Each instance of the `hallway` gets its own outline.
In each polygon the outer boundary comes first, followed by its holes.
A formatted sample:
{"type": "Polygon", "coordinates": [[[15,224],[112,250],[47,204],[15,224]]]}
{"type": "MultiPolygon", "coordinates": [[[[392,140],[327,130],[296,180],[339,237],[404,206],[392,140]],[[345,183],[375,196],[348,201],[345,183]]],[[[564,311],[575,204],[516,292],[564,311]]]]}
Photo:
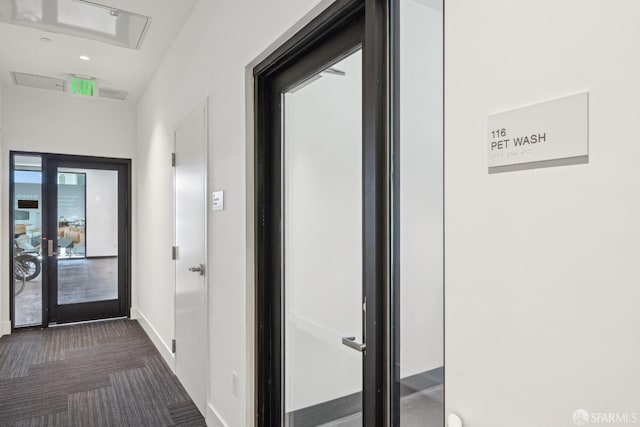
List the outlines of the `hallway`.
{"type": "Polygon", "coordinates": [[[29,426],[154,426],[206,426],[205,421],[185,391],[137,322],[128,320],[109,321],[51,328],[43,331],[32,331],[13,334],[0,339],[0,425],[16,427],[29,426]]]}

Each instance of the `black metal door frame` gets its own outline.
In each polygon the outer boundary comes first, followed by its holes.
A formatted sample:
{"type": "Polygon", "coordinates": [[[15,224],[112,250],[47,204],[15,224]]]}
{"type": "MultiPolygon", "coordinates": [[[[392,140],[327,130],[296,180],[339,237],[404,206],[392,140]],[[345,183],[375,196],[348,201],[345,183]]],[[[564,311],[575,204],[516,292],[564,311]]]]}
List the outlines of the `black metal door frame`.
{"type": "Polygon", "coordinates": [[[46,250],[43,250],[43,257],[48,269],[49,291],[48,323],[64,323],[127,316],[129,315],[130,251],[130,208],[131,204],[130,189],[130,160],[62,155],[44,155],[43,160],[43,169],[44,181],[49,183],[43,196],[43,206],[47,208],[47,218],[46,225],[43,229],[47,238],[57,238],[58,224],[57,211],[58,189],[57,182],[58,168],[71,168],[118,171],[118,299],[114,300],[58,305],[57,301],[58,277],[58,264],[57,257],[49,257],[46,250]]]}
{"type": "Polygon", "coordinates": [[[254,69],[255,93],[255,195],[256,323],[256,423],[259,427],[284,425],[282,409],[283,344],[282,340],[281,201],[281,92],[314,74],[330,62],[344,56],[360,45],[363,51],[363,293],[366,298],[367,314],[364,326],[367,349],[363,357],[363,418],[365,426],[385,426],[391,423],[391,372],[389,267],[390,205],[389,169],[390,163],[390,63],[389,50],[391,5],[389,0],[337,0],[254,69]]]}
{"type": "MultiPolygon", "coordinates": [[[[130,316],[131,287],[131,159],[126,159],[83,156],[30,152],[11,151],[10,156],[10,198],[10,227],[13,223],[14,184],[15,155],[40,156],[42,160],[42,211],[43,215],[42,234],[42,254],[43,258],[42,283],[42,327],[48,327],[50,323],[64,323],[126,316],[130,316]],[[62,305],[57,305],[57,258],[48,256],[47,239],[58,235],[57,200],[57,167],[105,170],[118,171],[118,300],[62,305]]],[[[15,309],[12,294],[11,307],[12,329],[15,329],[15,309]]],[[[12,248],[10,256],[14,253],[12,248]]]]}

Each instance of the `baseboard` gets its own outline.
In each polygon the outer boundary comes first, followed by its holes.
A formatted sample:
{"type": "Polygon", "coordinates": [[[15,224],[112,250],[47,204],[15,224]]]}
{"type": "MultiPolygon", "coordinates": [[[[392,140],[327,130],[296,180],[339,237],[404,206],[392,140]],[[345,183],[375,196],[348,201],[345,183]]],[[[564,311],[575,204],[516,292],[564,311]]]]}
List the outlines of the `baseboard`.
{"type": "Polygon", "coordinates": [[[144,315],[138,308],[132,307],[131,310],[131,319],[137,320],[151,340],[173,372],[175,373],[175,357],[170,348],[162,339],[155,329],[144,315]]]}
{"type": "Polygon", "coordinates": [[[2,336],[11,334],[11,321],[4,321],[0,322],[0,337],[2,336]]]}
{"type": "Polygon", "coordinates": [[[206,419],[205,419],[207,427],[228,427],[227,423],[226,423],[213,407],[210,403],[207,403],[206,419]]]}

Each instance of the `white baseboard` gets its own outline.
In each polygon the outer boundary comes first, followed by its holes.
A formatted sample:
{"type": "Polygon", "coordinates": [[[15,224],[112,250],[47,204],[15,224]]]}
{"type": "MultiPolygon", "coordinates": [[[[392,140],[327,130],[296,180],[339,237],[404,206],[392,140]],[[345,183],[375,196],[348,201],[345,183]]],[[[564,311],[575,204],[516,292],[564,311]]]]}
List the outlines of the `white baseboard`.
{"type": "Polygon", "coordinates": [[[138,321],[144,330],[169,366],[171,370],[175,373],[175,358],[170,347],[162,339],[155,329],[141,311],[136,308],[131,308],[130,318],[138,321]]]}
{"type": "Polygon", "coordinates": [[[206,424],[209,427],[228,427],[227,423],[226,423],[211,404],[207,403],[206,424]]]}
{"type": "Polygon", "coordinates": [[[0,337],[2,336],[11,334],[11,321],[4,321],[0,322],[0,337]]]}

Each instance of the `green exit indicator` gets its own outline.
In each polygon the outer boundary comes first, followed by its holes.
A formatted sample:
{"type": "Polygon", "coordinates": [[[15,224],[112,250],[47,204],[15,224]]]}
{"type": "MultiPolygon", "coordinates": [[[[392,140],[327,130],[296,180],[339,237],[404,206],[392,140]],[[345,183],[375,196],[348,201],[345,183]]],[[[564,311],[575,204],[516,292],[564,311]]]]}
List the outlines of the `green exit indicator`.
{"type": "Polygon", "coordinates": [[[87,96],[94,96],[95,85],[95,81],[77,78],[72,78],[70,86],[72,94],[87,96]]]}

